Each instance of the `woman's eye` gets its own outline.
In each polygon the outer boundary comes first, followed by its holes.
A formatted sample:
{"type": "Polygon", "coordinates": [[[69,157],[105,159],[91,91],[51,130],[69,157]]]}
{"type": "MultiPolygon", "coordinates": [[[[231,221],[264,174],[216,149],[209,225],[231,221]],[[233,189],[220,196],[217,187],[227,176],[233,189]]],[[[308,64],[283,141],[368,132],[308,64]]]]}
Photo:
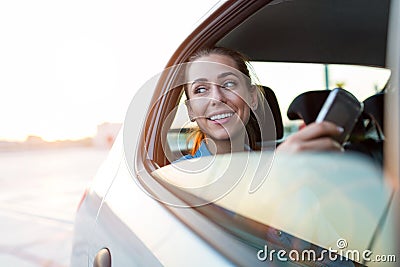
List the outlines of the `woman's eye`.
{"type": "Polygon", "coordinates": [[[200,94],[206,92],[206,88],[204,86],[200,86],[196,88],[195,87],[194,93],[196,94],[200,94]]]}
{"type": "Polygon", "coordinates": [[[224,88],[228,88],[228,89],[232,88],[237,84],[233,81],[228,81],[224,83],[223,86],[224,88]]]}

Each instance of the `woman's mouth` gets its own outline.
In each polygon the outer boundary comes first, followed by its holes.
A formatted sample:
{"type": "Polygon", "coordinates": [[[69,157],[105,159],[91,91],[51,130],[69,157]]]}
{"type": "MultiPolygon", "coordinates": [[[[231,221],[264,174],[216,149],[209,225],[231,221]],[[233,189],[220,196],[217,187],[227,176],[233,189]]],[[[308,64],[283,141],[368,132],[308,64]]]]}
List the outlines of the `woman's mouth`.
{"type": "Polygon", "coordinates": [[[227,113],[223,113],[210,116],[208,119],[215,123],[222,124],[226,123],[226,122],[235,114],[231,112],[227,113]]]}

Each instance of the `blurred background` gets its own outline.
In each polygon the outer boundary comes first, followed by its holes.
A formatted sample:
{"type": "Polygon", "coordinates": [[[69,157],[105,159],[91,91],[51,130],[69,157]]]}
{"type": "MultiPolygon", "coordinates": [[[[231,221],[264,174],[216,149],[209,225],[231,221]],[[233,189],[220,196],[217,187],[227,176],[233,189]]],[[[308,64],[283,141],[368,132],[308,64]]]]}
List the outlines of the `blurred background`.
{"type": "Polygon", "coordinates": [[[182,38],[217,1],[113,1],[62,1],[42,0],[36,1],[0,1],[0,225],[0,266],[69,266],[74,216],[80,199],[100,165],[104,160],[123,122],[126,110],[136,90],[157,73],[149,73],[147,66],[154,63],[161,71],[170,56],[170,51],[182,42],[182,38]]]}

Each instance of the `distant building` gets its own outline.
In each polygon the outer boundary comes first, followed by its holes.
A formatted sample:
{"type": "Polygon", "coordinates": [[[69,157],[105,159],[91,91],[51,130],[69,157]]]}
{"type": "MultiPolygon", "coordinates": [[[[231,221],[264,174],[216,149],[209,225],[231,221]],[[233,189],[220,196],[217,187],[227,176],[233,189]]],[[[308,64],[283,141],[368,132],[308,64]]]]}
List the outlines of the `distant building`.
{"type": "Polygon", "coordinates": [[[28,135],[23,145],[26,149],[36,149],[45,147],[46,143],[42,138],[38,136],[30,135],[29,137],[28,135]]]}
{"type": "Polygon", "coordinates": [[[95,147],[110,148],[113,144],[118,133],[122,125],[121,123],[104,123],[102,124],[97,126],[97,133],[95,137],[93,139],[93,144],[95,147]]]}
{"type": "Polygon", "coordinates": [[[33,145],[41,144],[45,143],[45,142],[41,137],[32,135],[31,135],[27,136],[27,137],[25,141],[28,144],[35,144],[33,145]]]}

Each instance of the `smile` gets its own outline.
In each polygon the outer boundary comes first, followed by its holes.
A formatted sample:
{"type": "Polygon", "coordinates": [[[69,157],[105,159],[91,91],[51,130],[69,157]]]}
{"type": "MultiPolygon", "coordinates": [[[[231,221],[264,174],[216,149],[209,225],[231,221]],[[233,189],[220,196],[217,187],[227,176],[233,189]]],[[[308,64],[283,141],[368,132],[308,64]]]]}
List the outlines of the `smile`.
{"type": "Polygon", "coordinates": [[[216,121],[214,120],[219,120],[227,118],[232,117],[234,113],[222,113],[224,114],[219,114],[211,116],[209,119],[209,120],[216,121]]]}

